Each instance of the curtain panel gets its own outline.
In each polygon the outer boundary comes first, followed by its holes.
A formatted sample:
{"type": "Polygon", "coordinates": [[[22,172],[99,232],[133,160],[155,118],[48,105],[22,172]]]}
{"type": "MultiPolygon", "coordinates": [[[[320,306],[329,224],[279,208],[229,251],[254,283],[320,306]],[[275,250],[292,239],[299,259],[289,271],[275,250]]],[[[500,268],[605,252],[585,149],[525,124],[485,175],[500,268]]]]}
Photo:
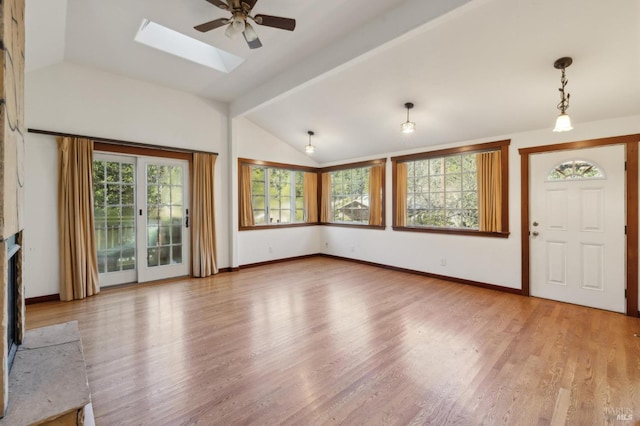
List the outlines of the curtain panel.
{"type": "Polygon", "coordinates": [[[382,190],[384,175],[384,164],[370,166],[369,185],[369,220],[368,224],[372,226],[382,226],[382,190]]]}
{"type": "Polygon", "coordinates": [[[193,153],[193,184],[192,221],[193,248],[192,253],[192,268],[194,277],[206,277],[218,273],[216,250],[215,217],[214,183],[216,155],[201,153],[193,153]]]}
{"type": "Polygon", "coordinates": [[[396,209],[395,226],[404,227],[407,225],[407,199],[408,177],[408,170],[407,163],[403,162],[396,162],[396,209]]]}
{"type": "Polygon", "coordinates": [[[322,173],[321,204],[320,218],[320,222],[325,223],[331,222],[333,218],[331,206],[331,197],[332,193],[331,186],[331,172],[322,173]]]}
{"type": "Polygon", "coordinates": [[[241,164],[240,169],[239,198],[239,221],[240,227],[250,227],[255,225],[251,197],[252,191],[251,192],[252,185],[252,169],[250,165],[241,164]]]}
{"type": "Polygon", "coordinates": [[[83,138],[57,137],[58,155],[58,220],[60,277],[60,299],[66,301],[82,299],[100,292],[98,277],[97,258],[95,245],[93,187],[93,141],[83,138]]]}
{"type": "Polygon", "coordinates": [[[304,172],[304,185],[303,189],[304,195],[304,206],[306,214],[305,222],[309,223],[314,223],[318,222],[318,204],[317,200],[318,190],[318,174],[314,172],[304,172]]]}
{"type": "Polygon", "coordinates": [[[501,198],[502,190],[501,153],[499,150],[477,154],[478,195],[479,230],[487,232],[502,232],[502,202],[501,198]]]}

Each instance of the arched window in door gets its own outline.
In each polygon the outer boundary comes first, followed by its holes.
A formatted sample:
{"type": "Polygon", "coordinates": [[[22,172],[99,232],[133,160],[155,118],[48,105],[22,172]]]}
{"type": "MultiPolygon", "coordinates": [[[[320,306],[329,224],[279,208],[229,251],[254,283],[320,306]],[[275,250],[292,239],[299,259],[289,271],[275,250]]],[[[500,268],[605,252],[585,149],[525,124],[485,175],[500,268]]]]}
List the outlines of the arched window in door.
{"type": "Polygon", "coordinates": [[[599,166],[592,162],[585,160],[569,160],[561,163],[555,166],[548,174],[546,180],[549,181],[575,180],[594,179],[603,179],[606,177],[604,171],[599,166]]]}

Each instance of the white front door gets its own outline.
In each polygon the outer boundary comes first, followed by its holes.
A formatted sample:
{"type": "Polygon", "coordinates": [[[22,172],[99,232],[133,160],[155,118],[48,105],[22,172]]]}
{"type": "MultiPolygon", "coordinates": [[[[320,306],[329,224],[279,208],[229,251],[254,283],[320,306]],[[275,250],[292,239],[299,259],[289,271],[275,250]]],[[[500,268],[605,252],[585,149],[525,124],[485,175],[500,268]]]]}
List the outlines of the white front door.
{"type": "Polygon", "coordinates": [[[531,295],[581,305],[624,313],[626,308],[625,301],[625,195],[624,146],[612,146],[537,154],[531,156],[530,171],[530,203],[531,295]]]}

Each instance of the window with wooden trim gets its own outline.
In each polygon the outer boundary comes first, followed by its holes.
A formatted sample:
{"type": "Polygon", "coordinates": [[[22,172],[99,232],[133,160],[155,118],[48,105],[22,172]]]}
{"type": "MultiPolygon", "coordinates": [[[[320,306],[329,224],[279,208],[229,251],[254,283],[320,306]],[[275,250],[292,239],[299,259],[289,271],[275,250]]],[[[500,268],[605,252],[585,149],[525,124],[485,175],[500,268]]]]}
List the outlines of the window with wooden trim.
{"type": "Polygon", "coordinates": [[[392,158],[394,173],[394,229],[430,232],[453,233],[503,237],[508,235],[508,150],[509,140],[492,143],[461,147],[392,158]]]}
{"type": "Polygon", "coordinates": [[[254,218],[254,225],[297,223],[304,222],[304,205],[303,190],[304,172],[272,167],[252,166],[251,202],[254,218]]]}
{"type": "Polygon", "coordinates": [[[321,222],[331,224],[383,227],[384,193],[384,176],[385,160],[378,160],[369,162],[350,164],[328,168],[322,173],[322,201],[321,222]]]}
{"type": "Polygon", "coordinates": [[[317,222],[317,173],[314,169],[291,165],[265,162],[254,160],[240,159],[239,164],[239,219],[240,229],[256,229],[261,227],[312,224],[317,222]]]}

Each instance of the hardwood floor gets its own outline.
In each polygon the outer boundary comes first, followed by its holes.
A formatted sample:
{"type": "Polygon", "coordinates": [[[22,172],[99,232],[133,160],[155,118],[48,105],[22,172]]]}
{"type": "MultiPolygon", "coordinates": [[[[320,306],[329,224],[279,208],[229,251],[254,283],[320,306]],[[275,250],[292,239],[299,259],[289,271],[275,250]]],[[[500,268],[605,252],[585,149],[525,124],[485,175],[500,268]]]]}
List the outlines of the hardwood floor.
{"type": "Polygon", "coordinates": [[[32,328],[76,319],[80,324],[97,425],[324,424],[502,424],[525,425],[574,424],[640,425],[640,337],[640,320],[593,309],[497,292],[338,260],[318,257],[222,274],[215,277],[164,284],[107,290],[92,298],[74,302],[51,302],[27,306],[27,327],[32,328]]]}

